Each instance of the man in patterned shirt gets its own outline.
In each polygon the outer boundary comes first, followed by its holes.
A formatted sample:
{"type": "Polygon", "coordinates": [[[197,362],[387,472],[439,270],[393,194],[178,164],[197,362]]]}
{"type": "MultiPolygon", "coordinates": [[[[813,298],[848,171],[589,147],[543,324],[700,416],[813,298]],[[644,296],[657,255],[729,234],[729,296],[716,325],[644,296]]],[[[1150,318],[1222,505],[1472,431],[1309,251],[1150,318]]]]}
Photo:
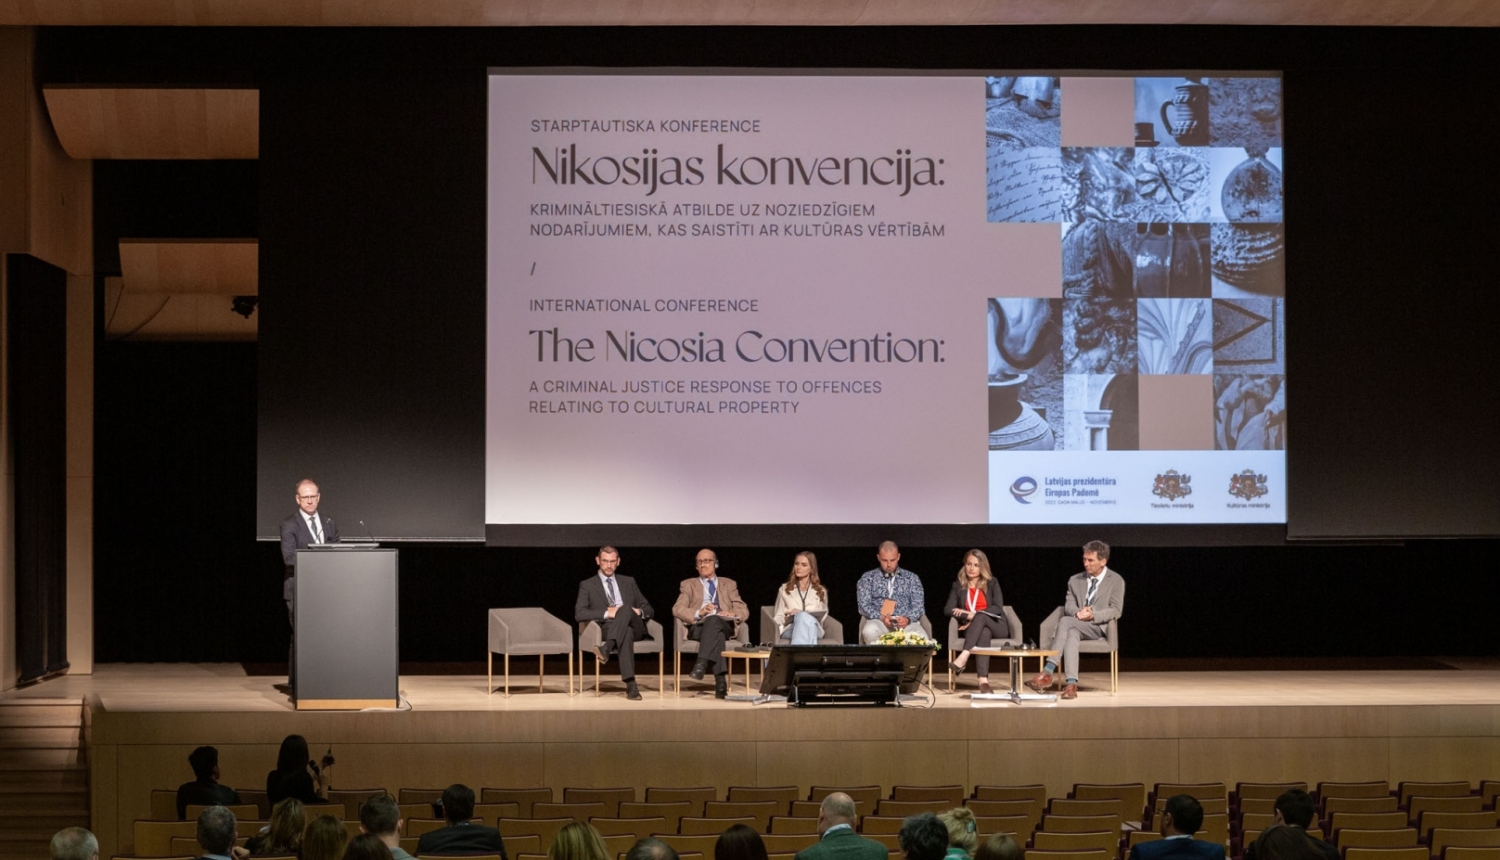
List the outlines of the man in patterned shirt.
{"type": "Polygon", "coordinates": [[[860,631],[860,644],[870,644],[889,631],[910,628],[911,632],[926,634],[918,622],[925,612],[925,600],[922,584],[915,574],[899,567],[900,552],[894,541],[885,541],[879,546],[877,554],[878,567],[865,573],[857,583],[857,602],[860,613],[865,618],[860,631]],[[894,608],[888,614],[882,611],[886,600],[894,601],[894,608]]]}

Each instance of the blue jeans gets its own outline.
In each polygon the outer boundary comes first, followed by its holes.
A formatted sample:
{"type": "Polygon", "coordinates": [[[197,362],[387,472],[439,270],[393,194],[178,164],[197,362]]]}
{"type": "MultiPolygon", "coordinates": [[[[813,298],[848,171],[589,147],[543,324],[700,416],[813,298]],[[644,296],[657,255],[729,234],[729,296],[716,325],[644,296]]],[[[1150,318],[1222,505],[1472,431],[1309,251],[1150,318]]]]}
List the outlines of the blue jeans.
{"type": "Polygon", "coordinates": [[[792,616],[791,623],[781,635],[780,639],[789,639],[791,645],[813,645],[817,643],[822,634],[820,623],[814,616],[806,612],[799,612],[792,616]]]}

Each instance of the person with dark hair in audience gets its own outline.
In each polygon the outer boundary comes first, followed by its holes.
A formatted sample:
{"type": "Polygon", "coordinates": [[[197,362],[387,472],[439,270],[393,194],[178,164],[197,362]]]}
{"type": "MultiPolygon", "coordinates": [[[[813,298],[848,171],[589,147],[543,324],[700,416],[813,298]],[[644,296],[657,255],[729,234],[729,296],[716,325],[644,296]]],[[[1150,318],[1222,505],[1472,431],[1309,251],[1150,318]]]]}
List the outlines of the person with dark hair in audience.
{"type": "Polygon", "coordinates": [[[1180,794],[1168,798],[1163,807],[1160,825],[1161,840],[1139,843],[1131,849],[1129,860],[1224,860],[1225,849],[1223,845],[1195,838],[1195,834],[1201,829],[1204,815],[1201,804],[1190,795],[1180,794]]]}
{"type": "Polygon", "coordinates": [[[596,829],[590,824],[576,820],[561,828],[547,850],[548,860],[610,860],[602,838],[596,829]]]}
{"type": "Polygon", "coordinates": [[[947,860],[970,860],[978,846],[977,822],[972,811],[966,807],[957,807],[937,816],[947,830],[948,836],[947,860]]]}
{"type": "MultiPolygon", "coordinates": [[[[1315,816],[1316,808],[1312,797],[1305,790],[1293,788],[1284,792],[1276,799],[1273,810],[1273,827],[1284,825],[1296,830],[1300,830],[1308,839],[1315,851],[1326,860],[1340,860],[1337,848],[1329,842],[1315,838],[1307,833],[1315,816]]],[[[1258,839],[1246,847],[1243,860],[1258,860],[1258,839]]]]}
{"type": "Polygon", "coordinates": [[[1303,829],[1288,825],[1273,825],[1263,830],[1252,846],[1259,860],[1320,860],[1324,856],[1303,829]]]}
{"type": "Polygon", "coordinates": [[[411,855],[400,847],[400,836],[404,824],[397,801],[388,794],[382,793],[369,798],[359,807],[359,817],[362,829],[365,833],[378,837],[388,849],[393,860],[412,860],[411,855]]]}
{"type": "Polygon", "coordinates": [[[661,840],[654,837],[640,838],[626,853],[625,860],[679,860],[679,855],[671,846],[661,840]]]}
{"type": "Polygon", "coordinates": [[[615,574],[622,558],[614,546],[602,546],[596,556],[597,574],[580,583],[575,604],[575,619],[581,626],[593,620],[600,626],[600,641],[595,653],[602,665],[613,656],[618,658],[621,679],[626,684],[626,699],[634,701],[642,700],[635,679],[634,643],[649,638],[647,623],[653,616],[653,610],[632,577],[615,574]]]}
{"type": "Polygon", "coordinates": [[[949,844],[948,829],[933,813],[925,812],[907,817],[901,826],[898,836],[898,841],[905,860],[944,860],[949,844]]]}
{"type": "Polygon", "coordinates": [[[222,805],[214,805],[206,808],[200,813],[196,821],[195,836],[202,851],[202,860],[232,860],[237,836],[236,819],[233,813],[222,805]]]}
{"type": "Polygon", "coordinates": [[[294,797],[304,804],[317,804],[325,802],[325,786],[331,782],[332,756],[325,756],[321,766],[311,761],[307,741],[302,735],[292,734],[284,739],[279,750],[276,768],[268,774],[266,782],[267,801],[273,805],[288,797],[294,797]]]}
{"type": "Polygon", "coordinates": [[[99,851],[97,839],[89,830],[81,827],[68,827],[55,834],[50,843],[51,860],[99,860],[99,851]]]}
{"type": "Polygon", "coordinates": [[[858,819],[857,807],[850,795],[842,792],[832,792],[823,799],[820,805],[817,826],[820,837],[819,842],[798,852],[794,860],[888,860],[888,850],[884,844],[861,836],[855,832],[854,826],[858,819]]]}
{"type": "Polygon", "coordinates": [[[393,852],[381,839],[373,834],[367,832],[359,835],[350,840],[343,854],[342,860],[393,860],[393,852]]]}
{"type": "Polygon", "coordinates": [[[269,856],[296,855],[300,850],[302,837],[306,828],[305,809],[301,801],[295,798],[284,798],[273,806],[268,823],[257,835],[248,840],[246,847],[251,856],[269,856]]]}
{"type": "Polygon", "coordinates": [[[447,826],[424,834],[419,838],[417,855],[453,855],[498,854],[504,860],[506,853],[501,836],[497,829],[480,824],[471,823],[475,799],[473,790],[462,784],[453,784],[444,790],[441,800],[447,826]]]}
{"type": "Polygon", "coordinates": [[[240,803],[240,797],[236,791],[219,783],[220,774],[217,748],[210,746],[200,746],[189,755],[188,759],[196,780],[180,785],[177,791],[176,802],[179,820],[186,820],[186,806],[191,805],[231,805],[240,803]]]}
{"type": "Polygon", "coordinates": [[[309,824],[303,838],[299,856],[300,860],[341,860],[349,838],[347,830],[339,819],[329,815],[320,815],[309,824]]]}
{"type": "Polygon", "coordinates": [[[698,657],[688,675],[695,680],[702,680],[710,670],[715,680],[715,698],[727,698],[727,662],[723,655],[727,643],[734,638],[738,626],[749,619],[749,608],[741,597],[735,581],[718,575],[719,562],[713,549],[704,548],[696,554],[695,563],[698,575],[681,582],[679,596],[672,609],[673,615],[686,626],[688,639],[699,642],[698,657]]]}
{"type": "Polygon", "coordinates": [[[999,833],[992,835],[981,844],[974,855],[975,860],[1022,860],[1024,851],[1008,833],[999,833]]]}
{"type": "Polygon", "coordinates": [[[737,823],[725,830],[716,841],[714,849],[714,860],[768,860],[768,854],[761,836],[756,830],[743,823],[737,823]]]}

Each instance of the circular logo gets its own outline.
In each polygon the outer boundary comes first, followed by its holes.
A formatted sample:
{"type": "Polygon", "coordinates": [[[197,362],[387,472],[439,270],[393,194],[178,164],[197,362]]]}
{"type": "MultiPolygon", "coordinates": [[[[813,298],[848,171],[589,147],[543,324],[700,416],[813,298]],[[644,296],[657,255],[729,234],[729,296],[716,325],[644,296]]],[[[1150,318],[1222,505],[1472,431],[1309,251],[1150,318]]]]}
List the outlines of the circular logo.
{"type": "Polygon", "coordinates": [[[1022,476],[1015,480],[1009,488],[1010,493],[1019,503],[1030,504],[1029,497],[1035,493],[1038,488],[1037,482],[1029,476],[1022,476]]]}

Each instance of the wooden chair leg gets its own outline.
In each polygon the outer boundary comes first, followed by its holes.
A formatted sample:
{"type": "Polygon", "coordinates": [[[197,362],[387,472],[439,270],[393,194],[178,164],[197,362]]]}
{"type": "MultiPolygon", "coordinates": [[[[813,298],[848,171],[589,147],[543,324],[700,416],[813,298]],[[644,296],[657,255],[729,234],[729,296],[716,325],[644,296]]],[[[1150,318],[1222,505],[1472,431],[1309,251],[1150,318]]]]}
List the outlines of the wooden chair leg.
{"type": "Polygon", "coordinates": [[[595,665],[595,686],[596,698],[601,697],[600,665],[600,662],[596,656],[595,665]]]}
{"type": "Polygon", "coordinates": [[[538,677],[539,681],[539,693],[544,692],[544,680],[545,654],[539,654],[539,673],[538,677]]]}
{"type": "Polygon", "coordinates": [[[568,693],[570,697],[574,696],[574,670],[573,655],[570,649],[568,656],[568,693]]]}
{"type": "Polygon", "coordinates": [[[507,651],[503,656],[504,679],[504,694],[505,698],[509,698],[508,680],[509,672],[509,655],[507,651]]]}
{"type": "Polygon", "coordinates": [[[492,681],[493,667],[493,652],[487,652],[487,694],[493,695],[493,685],[492,681]]]}
{"type": "Polygon", "coordinates": [[[659,697],[664,698],[665,693],[664,674],[664,652],[659,652],[658,657],[659,683],[659,697]]]}

